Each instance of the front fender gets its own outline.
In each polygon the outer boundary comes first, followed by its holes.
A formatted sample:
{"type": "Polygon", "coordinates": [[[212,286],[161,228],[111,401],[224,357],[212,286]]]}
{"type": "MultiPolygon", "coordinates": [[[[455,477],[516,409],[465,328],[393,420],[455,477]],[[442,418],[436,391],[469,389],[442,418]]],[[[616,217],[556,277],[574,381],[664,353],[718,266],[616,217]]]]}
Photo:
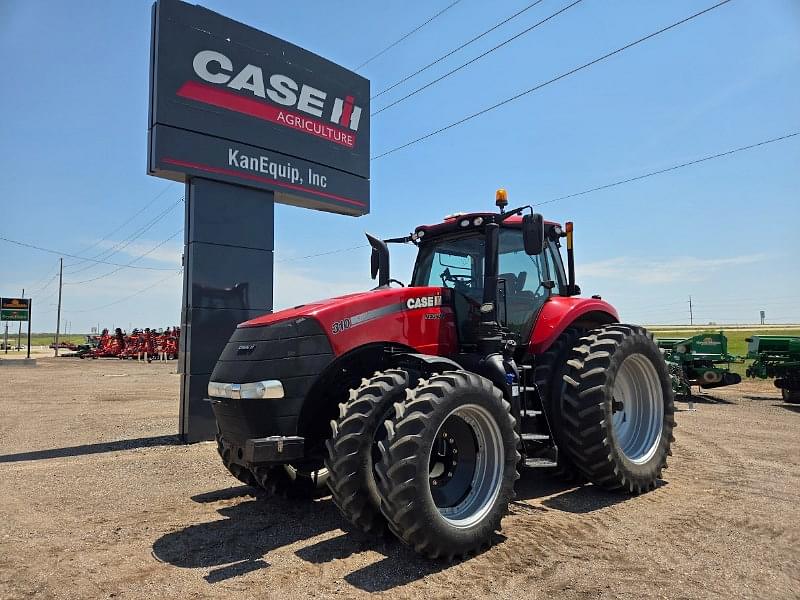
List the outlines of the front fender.
{"type": "Polygon", "coordinates": [[[456,362],[443,356],[415,353],[401,353],[392,355],[392,362],[394,366],[411,368],[427,374],[452,370],[461,370],[463,367],[456,362]]]}
{"type": "Polygon", "coordinates": [[[535,323],[528,345],[528,353],[538,355],[546,351],[550,346],[566,328],[574,325],[589,329],[611,323],[619,322],[619,317],[615,308],[607,302],[600,299],[575,297],[552,296],[544,304],[535,323]]]}

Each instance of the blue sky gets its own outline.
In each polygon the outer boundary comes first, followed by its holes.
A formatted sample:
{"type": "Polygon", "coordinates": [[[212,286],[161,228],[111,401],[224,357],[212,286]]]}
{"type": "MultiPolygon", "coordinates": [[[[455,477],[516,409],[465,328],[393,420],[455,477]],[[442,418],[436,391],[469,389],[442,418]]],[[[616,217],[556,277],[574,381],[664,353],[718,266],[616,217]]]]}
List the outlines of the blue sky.
{"type": "MultiPolygon", "coordinates": [[[[738,0],[595,66],[440,135],[372,163],[372,214],[358,219],[283,206],[276,210],[276,308],[370,286],[367,248],[304,260],[292,258],[364,244],[363,230],[386,236],[408,233],[416,223],[435,222],[449,212],[491,208],[496,187],[507,187],[512,205],[542,201],[800,130],[800,5],[794,0],[738,0]]],[[[0,235],[88,257],[127,238],[161,212],[173,208],[144,235],[107,260],[124,264],[182,228],[182,186],[145,175],[150,2],[51,2],[6,0],[0,4],[0,48],[6,64],[0,108],[5,119],[0,130],[0,235]],[[151,205],[113,235],[108,234],[153,200],[151,205]]],[[[542,207],[547,219],[575,221],[578,280],[586,293],[599,293],[616,304],[627,322],[687,323],[689,294],[694,298],[696,322],[755,322],[762,308],[770,321],[800,322],[800,136],[721,159],[542,207]]],[[[714,3],[685,0],[586,0],[457,74],[372,119],[373,156],[559,74],[714,3]]],[[[449,0],[430,2],[311,2],[213,1],[203,5],[353,68],[448,4],[449,0]]],[[[124,269],[86,284],[73,284],[112,272],[113,266],[80,264],[65,269],[64,318],[75,332],[94,326],[164,326],[180,320],[180,234],[137,263],[157,270],[124,269]],[[151,289],[128,300],[118,301],[149,285],[151,289]]],[[[530,0],[487,2],[465,0],[361,70],[376,92],[529,4],[530,0]]],[[[54,331],[57,256],[0,242],[0,296],[37,288],[33,330],[54,331]]],[[[569,4],[566,0],[547,0],[429,71],[373,102],[374,110],[569,4]]],[[[393,248],[393,276],[408,280],[414,250],[393,248]]]]}

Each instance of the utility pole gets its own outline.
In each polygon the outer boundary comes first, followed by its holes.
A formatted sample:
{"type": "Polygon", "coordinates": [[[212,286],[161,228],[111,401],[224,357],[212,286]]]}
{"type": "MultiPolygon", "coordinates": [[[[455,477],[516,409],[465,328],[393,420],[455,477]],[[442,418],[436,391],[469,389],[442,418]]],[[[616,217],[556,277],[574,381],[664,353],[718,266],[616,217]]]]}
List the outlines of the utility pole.
{"type": "MultiPolygon", "coordinates": [[[[19,329],[18,330],[17,350],[19,351],[21,348],[21,320],[18,324],[19,329]]],[[[25,290],[23,287],[21,298],[25,299],[25,290]]],[[[29,320],[30,318],[30,311],[29,313],[29,320]]]]}
{"type": "Polygon", "coordinates": [[[693,311],[692,298],[690,294],[689,299],[689,305],[690,321],[690,325],[693,325],[693,311]]]}
{"type": "Polygon", "coordinates": [[[57,358],[59,351],[59,341],[60,319],[61,314],[62,294],[63,262],[63,258],[60,258],[59,279],[58,303],[57,312],[57,325],[55,339],[55,355],[57,358]]]}

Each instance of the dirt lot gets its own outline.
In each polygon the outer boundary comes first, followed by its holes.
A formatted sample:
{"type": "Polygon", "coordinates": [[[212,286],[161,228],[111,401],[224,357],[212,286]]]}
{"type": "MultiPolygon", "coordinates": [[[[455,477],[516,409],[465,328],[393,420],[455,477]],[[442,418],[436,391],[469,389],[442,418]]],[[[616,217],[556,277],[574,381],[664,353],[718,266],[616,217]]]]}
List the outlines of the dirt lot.
{"type": "Polygon", "coordinates": [[[377,591],[399,597],[602,598],[800,598],[800,407],[785,406],[769,382],[747,383],[706,397],[695,412],[680,412],[674,454],[663,485],[650,494],[632,498],[603,493],[591,487],[564,487],[532,473],[524,477],[498,543],[483,555],[459,564],[445,565],[423,561],[397,543],[364,538],[342,531],[342,521],[328,498],[306,506],[256,496],[226,474],[212,444],[178,445],[174,437],[179,383],[174,364],[40,359],[37,368],[0,366],[0,598],[225,598],[358,596],[377,591]]]}

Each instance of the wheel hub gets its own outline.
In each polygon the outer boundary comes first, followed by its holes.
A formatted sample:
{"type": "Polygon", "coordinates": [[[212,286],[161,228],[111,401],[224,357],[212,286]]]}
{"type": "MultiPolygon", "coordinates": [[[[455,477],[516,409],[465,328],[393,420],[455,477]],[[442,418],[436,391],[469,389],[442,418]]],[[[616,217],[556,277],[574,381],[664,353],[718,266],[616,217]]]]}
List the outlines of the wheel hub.
{"type": "Polygon", "coordinates": [[[480,521],[491,506],[499,492],[503,469],[503,444],[498,424],[485,408],[475,405],[463,405],[454,410],[445,420],[434,438],[430,453],[428,477],[432,499],[439,512],[451,525],[462,528],[468,527],[480,521]]]}
{"type": "Polygon", "coordinates": [[[611,407],[612,411],[612,429],[622,453],[632,462],[638,464],[646,463],[654,454],[661,439],[664,416],[664,397],[659,378],[654,366],[646,356],[637,353],[629,355],[620,365],[614,385],[611,407]]]}
{"type": "Polygon", "coordinates": [[[451,481],[458,466],[458,444],[452,434],[445,430],[440,433],[435,442],[430,461],[430,470],[429,477],[431,487],[440,488],[446,485],[451,481]]]}

